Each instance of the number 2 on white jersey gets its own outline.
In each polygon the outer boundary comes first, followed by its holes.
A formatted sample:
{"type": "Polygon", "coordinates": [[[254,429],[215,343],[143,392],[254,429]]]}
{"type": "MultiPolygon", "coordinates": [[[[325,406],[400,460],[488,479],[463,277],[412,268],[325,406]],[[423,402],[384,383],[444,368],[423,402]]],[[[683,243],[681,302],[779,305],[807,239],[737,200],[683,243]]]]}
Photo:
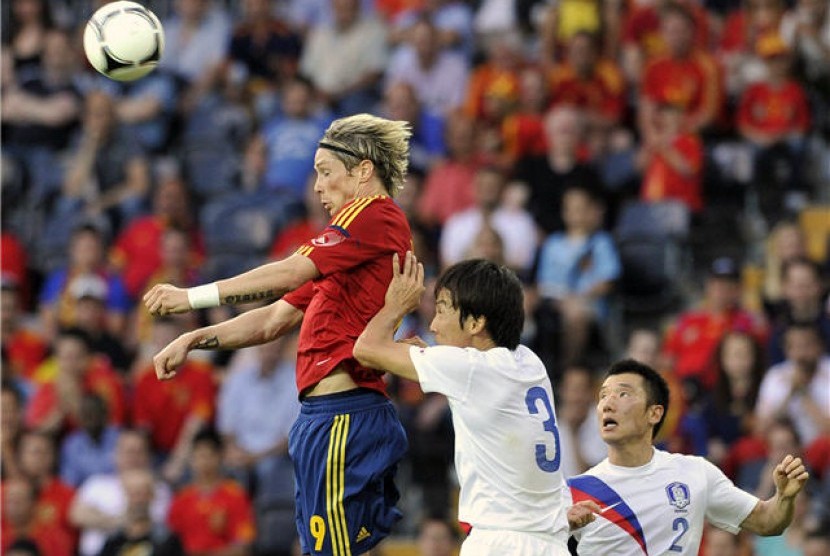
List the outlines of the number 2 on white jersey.
{"type": "Polygon", "coordinates": [[[688,521],[685,518],[679,517],[674,520],[672,527],[673,530],[676,531],[680,528],[680,532],[674,539],[671,546],[669,547],[669,551],[682,552],[683,548],[678,544],[681,539],[685,534],[689,527],[688,521]]]}
{"type": "Polygon", "coordinates": [[[541,400],[549,418],[543,422],[544,429],[553,435],[554,447],[554,459],[547,459],[547,446],[544,444],[536,444],[535,449],[536,462],[538,466],[542,471],[550,473],[559,471],[561,459],[559,430],[556,424],[555,414],[549,397],[546,390],[538,385],[528,390],[526,396],[526,402],[529,413],[534,415],[540,412],[536,402],[541,400]]]}

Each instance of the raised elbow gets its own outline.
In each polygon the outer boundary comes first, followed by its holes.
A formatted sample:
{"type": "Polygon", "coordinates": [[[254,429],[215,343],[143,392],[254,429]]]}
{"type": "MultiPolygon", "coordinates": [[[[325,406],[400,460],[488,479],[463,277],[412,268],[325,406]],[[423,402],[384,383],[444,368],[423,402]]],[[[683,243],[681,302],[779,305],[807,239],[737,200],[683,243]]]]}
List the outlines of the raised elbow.
{"type": "Polygon", "coordinates": [[[372,348],[371,341],[366,338],[365,334],[362,334],[357,340],[353,348],[353,356],[361,366],[372,368],[373,360],[372,356],[374,352],[372,348]]]}

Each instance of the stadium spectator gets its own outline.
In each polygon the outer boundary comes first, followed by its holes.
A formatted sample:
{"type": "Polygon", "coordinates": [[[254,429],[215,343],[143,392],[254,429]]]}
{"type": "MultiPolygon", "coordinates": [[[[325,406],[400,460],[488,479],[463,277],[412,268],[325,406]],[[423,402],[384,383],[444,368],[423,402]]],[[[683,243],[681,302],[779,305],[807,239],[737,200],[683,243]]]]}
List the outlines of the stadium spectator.
{"type": "Polygon", "coordinates": [[[505,116],[514,109],[519,97],[519,76],[523,63],[520,38],[514,33],[506,33],[491,38],[485,47],[485,60],[473,70],[470,76],[464,110],[468,116],[485,125],[499,128],[505,116]]]}
{"type": "Polygon", "coordinates": [[[202,238],[193,214],[192,200],[185,182],[174,176],[165,176],[156,187],[153,196],[153,209],[152,214],[137,219],[117,237],[111,253],[112,265],[121,272],[127,292],[134,299],[140,296],[147,286],[147,282],[162,265],[161,248],[164,231],[169,228],[178,228],[187,232],[191,240],[189,256],[191,266],[195,265],[202,260],[204,253],[202,238]]]}
{"type": "Polygon", "coordinates": [[[502,236],[493,226],[489,220],[485,220],[482,224],[479,232],[467,249],[463,253],[462,260],[478,259],[482,259],[493,262],[499,265],[505,265],[505,258],[506,256],[504,242],[502,236]]]}
{"type": "Polygon", "coordinates": [[[103,232],[92,224],[83,224],[74,229],[69,240],[69,255],[67,265],[52,272],[47,276],[39,300],[39,310],[45,333],[48,338],[54,338],[58,328],[76,325],[79,300],[88,296],[100,298],[105,301],[105,328],[114,335],[120,335],[124,330],[130,302],[125,291],[124,283],[119,275],[108,270],[105,263],[105,238],[103,232]]]}
{"type": "Polygon", "coordinates": [[[506,116],[502,123],[499,140],[500,156],[500,163],[507,171],[512,171],[517,161],[526,157],[544,155],[547,151],[548,146],[544,126],[545,114],[548,106],[550,90],[548,79],[543,71],[535,67],[528,67],[521,71],[519,79],[519,98],[517,108],[506,116]]]}
{"type": "Polygon", "coordinates": [[[87,334],[90,340],[93,353],[105,357],[113,368],[121,374],[125,374],[132,359],[120,337],[115,335],[108,329],[108,314],[107,305],[110,295],[108,285],[104,278],[96,274],[87,274],[76,277],[72,282],[69,288],[70,300],[74,303],[73,318],[73,325],[87,334]]]}
{"type": "Polygon", "coordinates": [[[791,220],[782,220],[775,225],[769,233],[766,242],[763,266],[764,277],[763,288],[761,293],[763,306],[768,316],[780,304],[783,295],[782,274],[784,265],[790,260],[807,256],[807,247],[806,238],[798,222],[791,220]]]}
{"type": "Polygon", "coordinates": [[[702,554],[706,556],[740,556],[747,552],[745,544],[742,535],[737,535],[707,523],[704,530],[703,539],[702,554]]]}
{"type": "Polygon", "coordinates": [[[780,208],[767,205],[763,202],[771,197],[770,203],[778,204],[787,191],[799,191],[803,189],[802,176],[803,159],[806,147],[806,133],[810,126],[810,111],[806,95],[802,86],[790,76],[791,57],[787,44],[776,32],[759,37],[755,48],[765,62],[766,76],[744,90],[741,96],[736,121],[738,129],[743,139],[750,144],[754,155],[754,179],[758,184],[764,214],[779,214],[780,208]],[[778,165],[785,164],[785,170],[779,170],[778,165]],[[773,196],[768,189],[779,194],[773,196]]]}
{"type": "Polygon", "coordinates": [[[1,542],[3,554],[9,554],[10,548],[19,541],[28,540],[34,543],[40,556],[71,556],[73,552],[72,542],[65,532],[39,520],[37,514],[35,486],[29,479],[19,477],[4,481],[2,491],[3,513],[1,542]]]}
{"type": "Polygon", "coordinates": [[[60,476],[62,481],[74,488],[78,487],[90,476],[98,474],[111,473],[115,471],[115,450],[120,429],[107,423],[107,407],[105,402],[98,394],[90,393],[82,397],[79,415],[79,428],[71,432],[62,440],[60,454],[60,476]]]}
{"type": "Polygon", "coordinates": [[[625,86],[622,74],[614,62],[600,57],[601,53],[598,36],[585,31],[578,31],[569,39],[566,60],[550,69],[551,106],[566,104],[577,107],[585,112],[589,125],[606,128],[619,123],[623,115],[625,86]]]}
{"type": "Polygon", "coordinates": [[[641,199],[647,202],[658,202],[666,200],[675,200],[684,204],[690,212],[700,214],[704,208],[703,191],[703,170],[704,154],[702,142],[697,134],[688,131],[685,127],[683,110],[681,106],[662,101],[656,108],[656,125],[651,134],[645,137],[638,158],[644,174],[640,192],[641,199]]]}
{"type": "Polygon", "coordinates": [[[504,244],[504,256],[506,264],[520,274],[527,272],[532,266],[537,244],[535,224],[529,213],[522,209],[509,209],[503,202],[505,191],[505,175],[494,167],[485,167],[477,171],[474,179],[475,195],[475,206],[454,214],[444,224],[440,242],[442,267],[446,267],[462,260],[470,247],[477,239],[485,226],[492,226],[497,232],[504,244]]]}
{"type": "Polygon", "coordinates": [[[740,276],[736,261],[728,257],[718,257],[711,264],[704,288],[704,295],[700,306],[683,312],[676,317],[666,334],[663,345],[663,354],[667,361],[667,366],[679,380],[695,377],[706,389],[713,388],[717,378],[710,363],[717,346],[724,335],[730,331],[740,331],[750,333],[756,338],[763,341],[766,335],[766,327],[761,318],[745,310],[739,305],[740,293],[740,276]]]}
{"type": "Polygon", "coordinates": [[[302,45],[302,37],[288,22],[274,15],[273,4],[270,0],[244,0],[242,4],[242,19],[235,27],[227,54],[230,62],[244,66],[248,77],[247,88],[254,97],[262,95],[268,96],[280,92],[285,84],[296,77],[302,45]]]}
{"type": "Polygon", "coordinates": [[[265,188],[286,198],[286,204],[301,201],[304,197],[308,182],[314,170],[313,165],[318,140],[328,125],[328,120],[315,112],[313,87],[307,81],[297,78],[285,84],[281,97],[281,113],[265,124],[261,132],[267,149],[267,165],[264,184],[265,188]]]}
{"type": "Polygon", "coordinates": [[[4,480],[21,475],[18,453],[18,445],[23,432],[24,400],[21,390],[5,376],[2,381],[2,392],[0,396],[0,432],[0,470],[0,478],[4,480]]]}
{"type": "Polygon", "coordinates": [[[34,484],[36,496],[35,511],[35,520],[46,528],[70,539],[74,543],[77,538],[77,532],[69,521],[69,510],[75,489],[62,481],[55,473],[57,466],[57,452],[55,442],[52,437],[42,433],[26,432],[20,438],[18,449],[18,459],[21,473],[34,484]]]}
{"type": "Polygon", "coordinates": [[[54,343],[54,357],[44,363],[37,371],[39,384],[27,406],[26,413],[26,426],[42,432],[60,433],[78,426],[81,401],[84,393],[96,393],[106,401],[108,412],[108,423],[121,424],[125,422],[128,414],[127,400],[120,377],[115,372],[105,358],[93,356],[90,337],[82,330],[74,328],[60,330],[54,343]]]}
{"type": "Polygon", "coordinates": [[[830,10],[825,2],[821,0],[797,0],[794,8],[784,14],[780,27],[780,32],[783,38],[794,52],[804,63],[804,71],[807,83],[815,87],[830,76],[830,10]]]}
{"type": "Polygon", "coordinates": [[[222,553],[231,556],[243,556],[249,554],[255,531],[251,505],[246,493],[236,482],[223,478],[221,470],[222,456],[222,440],[213,429],[203,429],[193,437],[193,446],[190,458],[191,482],[178,491],[173,499],[167,521],[171,530],[180,537],[186,554],[222,553]]]}
{"type": "Polygon", "coordinates": [[[447,160],[438,163],[428,172],[418,204],[418,215],[421,222],[429,228],[441,228],[453,214],[471,207],[474,203],[474,176],[483,163],[476,149],[476,125],[474,120],[457,112],[448,119],[446,129],[447,160]]]}
{"type": "MultiPolygon", "coordinates": [[[[27,287],[26,280],[29,267],[29,259],[24,246],[19,237],[9,228],[6,212],[3,212],[3,221],[0,225],[0,251],[4,254],[0,262],[0,285],[9,288],[15,288],[23,286],[18,293],[23,308],[28,308],[31,298],[30,288],[27,287]]],[[[8,190],[3,183],[4,196],[8,190]]]]}
{"type": "Polygon", "coordinates": [[[379,95],[379,82],[387,63],[386,31],[382,24],[372,17],[361,14],[359,0],[333,0],[331,6],[334,16],[333,25],[319,24],[310,31],[300,60],[300,73],[311,81],[323,99],[339,116],[371,111],[379,95]],[[332,52],[337,52],[338,56],[332,56],[332,52]]]}
{"type": "Polygon", "coordinates": [[[417,534],[418,556],[452,556],[457,553],[458,547],[458,533],[453,524],[445,519],[437,517],[426,517],[420,523],[417,534]]]}
{"type": "Polygon", "coordinates": [[[150,346],[143,350],[143,359],[136,367],[132,421],[135,426],[144,428],[148,431],[151,443],[151,449],[165,461],[162,473],[164,478],[173,484],[177,483],[185,473],[188,455],[192,448],[193,439],[200,429],[212,421],[215,411],[217,387],[214,380],[212,364],[204,360],[188,360],[180,369],[180,380],[163,382],[158,381],[150,357],[191,326],[193,319],[189,316],[156,317],[152,324],[150,346]]]}
{"type": "Polygon", "coordinates": [[[30,390],[33,386],[34,375],[37,368],[46,358],[48,351],[48,344],[40,334],[24,325],[25,312],[21,306],[20,290],[16,281],[4,276],[0,285],[0,341],[2,345],[4,373],[4,380],[13,381],[16,387],[30,390]]]}
{"type": "Polygon", "coordinates": [[[476,45],[474,40],[473,27],[473,12],[471,7],[465,2],[457,0],[425,0],[421,2],[416,2],[415,5],[401,11],[391,22],[392,29],[391,38],[393,43],[399,42],[401,37],[406,37],[418,21],[425,18],[431,20],[438,31],[437,41],[442,48],[450,48],[462,54],[469,59],[473,56],[476,45]]]}
{"type": "Polygon", "coordinates": [[[734,96],[740,95],[747,87],[764,78],[767,72],[763,59],[766,55],[757,49],[758,40],[768,34],[777,34],[786,6],[783,0],[746,0],[730,13],[724,22],[718,57],[724,68],[727,91],[734,96]]]}
{"type": "Polygon", "coordinates": [[[405,83],[412,87],[419,102],[426,110],[441,117],[446,117],[463,105],[470,65],[464,55],[441,44],[439,39],[440,33],[431,19],[421,16],[407,32],[408,41],[394,52],[388,64],[385,76],[385,89],[397,83],[405,83]]]}
{"type": "Polygon", "coordinates": [[[164,71],[156,71],[138,80],[129,82],[119,82],[97,74],[90,88],[105,91],[113,99],[115,116],[121,126],[127,134],[135,137],[143,151],[161,155],[169,144],[173,119],[177,104],[177,85],[173,77],[164,71]]]}
{"type": "Polygon", "coordinates": [[[824,351],[830,353],[830,314],[825,309],[821,270],[818,264],[805,257],[794,257],[785,262],[781,271],[782,287],[782,298],[777,305],[770,307],[771,333],[768,344],[769,362],[774,365],[785,360],[784,333],[792,323],[811,323],[820,331],[824,351]]]}
{"type": "Polygon", "coordinates": [[[708,444],[705,457],[719,466],[727,457],[730,447],[743,437],[748,437],[758,432],[754,413],[763,374],[766,370],[766,361],[762,347],[756,338],[747,333],[735,331],[726,333],[719,343],[714,358],[715,372],[717,377],[714,390],[708,398],[703,413],[707,427],[708,444]]]}
{"type": "Polygon", "coordinates": [[[550,111],[545,118],[545,132],[548,148],[546,154],[527,157],[519,160],[515,169],[516,179],[529,185],[530,195],[527,205],[537,224],[545,235],[562,229],[562,198],[564,191],[573,185],[588,187],[599,187],[599,178],[593,168],[582,162],[581,152],[585,139],[585,122],[580,112],[569,106],[561,106],[550,111]]]}
{"type": "Polygon", "coordinates": [[[756,405],[756,414],[759,421],[759,430],[765,430],[770,421],[779,416],[785,416],[792,420],[804,445],[808,445],[821,435],[830,434],[830,359],[824,347],[820,331],[815,325],[807,323],[793,323],[784,332],[784,348],[786,360],[770,368],[764,376],[756,405]]]}
{"type": "Polygon", "coordinates": [[[113,98],[101,91],[92,91],[86,94],[82,128],[77,143],[72,149],[63,185],[63,190],[54,218],[78,219],[80,215],[105,221],[113,231],[119,230],[142,213],[150,186],[150,169],[148,160],[136,137],[117,121],[113,98]]]}
{"type": "Polygon", "coordinates": [[[39,68],[45,47],[46,36],[54,27],[50,3],[45,0],[13,0],[10,7],[8,29],[4,28],[3,47],[9,49],[11,56],[12,66],[15,72],[23,72],[31,69],[35,70],[39,68]]]}
{"type": "Polygon", "coordinates": [[[684,107],[685,127],[690,132],[699,133],[711,127],[720,113],[723,100],[721,77],[715,60],[703,49],[696,48],[694,41],[696,22],[691,12],[679,4],[667,4],[660,14],[660,31],[667,48],[665,54],[656,58],[646,66],[642,80],[638,105],[638,117],[639,129],[645,141],[649,141],[657,132],[656,114],[658,105],[666,102],[684,107]]]}
{"type": "Polygon", "coordinates": [[[411,84],[404,82],[396,82],[388,85],[384,92],[379,111],[382,116],[394,120],[408,121],[412,126],[412,136],[410,140],[410,163],[409,172],[426,173],[442,159],[446,153],[446,148],[444,143],[445,125],[444,118],[424,107],[415,94],[415,90],[411,84]]]}
{"type": "MultiPolygon", "coordinates": [[[[540,31],[541,37],[541,56],[544,63],[549,66],[556,60],[561,59],[563,53],[568,47],[574,37],[581,32],[598,35],[601,29],[601,17],[608,15],[615,10],[606,10],[601,3],[595,0],[586,1],[582,0],[564,0],[555,4],[549,4],[541,17],[540,31]]],[[[617,23],[616,17],[613,23],[617,23]]]]}
{"type": "Polygon", "coordinates": [[[559,346],[553,350],[554,360],[549,362],[549,371],[554,373],[564,365],[572,365],[585,353],[593,334],[600,334],[599,329],[609,314],[608,297],[621,271],[619,256],[610,234],[603,230],[604,203],[600,194],[588,186],[573,186],[567,188],[563,196],[562,217],[565,223],[565,231],[552,233],[541,244],[536,265],[535,287],[540,300],[535,310],[538,330],[537,344],[559,346]]]}
{"type": "MultiPolygon", "coordinates": [[[[125,477],[131,472],[138,470],[151,472],[151,456],[148,439],[144,433],[135,429],[125,429],[120,432],[117,442],[115,453],[115,472],[92,475],[77,490],[70,509],[70,521],[82,531],[78,551],[81,556],[97,556],[105,543],[108,535],[118,530],[122,523],[127,507],[127,501],[124,485],[125,477]]],[[[153,522],[163,523],[167,515],[171,497],[169,487],[161,481],[155,481],[155,493],[150,509],[153,522]]]]}
{"type": "Polygon", "coordinates": [[[148,551],[155,556],[185,556],[179,537],[167,530],[163,521],[155,521],[152,514],[152,506],[155,494],[154,477],[150,471],[137,469],[126,472],[123,477],[123,486],[126,503],[123,521],[119,529],[108,537],[98,556],[118,556],[136,551],[148,551]]]}
{"type": "Polygon", "coordinates": [[[276,500],[294,502],[294,475],[288,455],[288,433],[300,410],[295,381],[297,336],[291,335],[266,344],[236,353],[229,364],[218,396],[216,421],[218,430],[223,436],[225,465],[258,503],[276,500]]]}
{"type": "Polygon", "coordinates": [[[560,435],[562,459],[561,467],[563,475],[566,479],[583,473],[598,463],[605,457],[606,451],[604,443],[598,433],[598,423],[593,406],[596,394],[594,380],[594,371],[585,365],[575,364],[566,368],[557,387],[558,396],[557,419],[560,435]]]}
{"type": "MultiPolygon", "coordinates": [[[[81,93],[75,83],[77,69],[75,46],[68,31],[50,30],[42,36],[43,48],[40,63],[17,69],[13,82],[3,82],[2,112],[4,129],[4,157],[11,156],[22,165],[29,180],[28,198],[35,206],[44,203],[58,192],[61,186],[60,155],[68,145],[78,124],[83,104],[81,93]]],[[[26,2],[15,2],[15,7],[19,4],[43,4],[30,0],[26,2]]]]}
{"type": "Polygon", "coordinates": [[[192,104],[201,93],[211,89],[221,72],[231,34],[231,25],[230,20],[223,7],[215,6],[212,0],[179,0],[173,4],[175,15],[163,23],[165,34],[165,53],[161,62],[161,68],[175,76],[186,88],[184,95],[186,104],[192,104]]]}

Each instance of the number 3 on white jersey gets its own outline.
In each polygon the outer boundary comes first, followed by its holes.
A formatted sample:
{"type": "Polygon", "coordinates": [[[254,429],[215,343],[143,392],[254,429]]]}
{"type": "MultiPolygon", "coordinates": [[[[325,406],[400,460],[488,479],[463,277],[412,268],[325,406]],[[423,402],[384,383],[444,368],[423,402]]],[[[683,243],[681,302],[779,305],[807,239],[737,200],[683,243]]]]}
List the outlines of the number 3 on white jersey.
{"type": "Polygon", "coordinates": [[[525,399],[529,413],[532,415],[539,413],[539,408],[537,402],[541,401],[544,408],[547,413],[548,417],[543,423],[544,429],[552,434],[554,445],[553,449],[554,455],[553,460],[547,459],[548,450],[546,444],[536,444],[535,448],[536,452],[535,455],[537,464],[540,469],[545,472],[552,473],[559,470],[561,460],[559,431],[556,422],[555,414],[550,399],[546,390],[539,386],[534,386],[528,390],[525,399]]]}

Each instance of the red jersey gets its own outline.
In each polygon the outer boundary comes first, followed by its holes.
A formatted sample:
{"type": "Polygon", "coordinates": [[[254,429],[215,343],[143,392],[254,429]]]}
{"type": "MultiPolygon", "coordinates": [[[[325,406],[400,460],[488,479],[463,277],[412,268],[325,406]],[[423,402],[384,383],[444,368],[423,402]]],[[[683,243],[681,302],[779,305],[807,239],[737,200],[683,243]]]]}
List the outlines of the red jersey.
{"type": "Polygon", "coordinates": [[[757,83],[750,86],[742,94],[738,110],[737,121],[739,127],[747,127],[770,134],[785,135],[794,132],[805,132],[810,125],[810,114],[806,96],[801,86],[796,82],[791,80],[778,87],[765,83],[757,83]]]}
{"type": "Polygon", "coordinates": [[[3,519],[1,541],[2,553],[6,554],[9,547],[16,541],[22,539],[28,539],[34,542],[42,556],[72,556],[74,552],[73,542],[65,531],[51,527],[35,521],[23,530],[18,530],[3,519]]]}
{"type": "Polygon", "coordinates": [[[705,310],[688,312],[680,316],[677,322],[670,329],[664,342],[664,352],[674,359],[674,372],[680,379],[689,377],[698,378],[705,387],[713,388],[717,380],[716,372],[711,364],[711,360],[722,337],[730,331],[742,331],[752,334],[757,338],[762,338],[764,334],[764,326],[749,313],[738,308],[724,314],[714,315],[705,310]]]}
{"type": "Polygon", "coordinates": [[[38,335],[32,331],[19,329],[3,340],[3,347],[5,351],[9,367],[6,371],[11,377],[24,379],[31,382],[34,378],[35,372],[38,367],[45,359],[48,352],[48,344],[38,335]]]}
{"type": "MultiPolygon", "coordinates": [[[[660,32],[660,16],[659,9],[651,4],[644,6],[636,6],[630,9],[622,24],[622,42],[627,45],[638,45],[644,53],[647,60],[665,53],[665,44],[660,32]]],[[[695,22],[695,32],[694,43],[697,48],[708,49],[709,26],[707,13],[703,7],[696,3],[690,2],[682,3],[691,13],[695,22]]]]}
{"type": "Polygon", "coordinates": [[[255,530],[252,508],[247,495],[238,484],[230,480],[225,480],[210,491],[205,491],[194,485],[183,488],[174,498],[169,509],[168,518],[170,529],[178,535],[182,542],[185,553],[190,554],[216,551],[234,545],[248,545],[254,540],[255,530]]]}
{"type": "Polygon", "coordinates": [[[566,64],[557,65],[550,73],[550,81],[552,94],[551,105],[568,104],[600,114],[610,121],[615,122],[621,118],[624,105],[625,85],[622,74],[614,63],[606,60],[602,60],[597,63],[593,74],[587,80],[578,76],[570,65],[566,64]]]}
{"type": "Polygon", "coordinates": [[[68,515],[70,506],[74,495],[74,489],[56,478],[53,478],[41,487],[36,505],[35,516],[35,521],[47,528],[58,528],[67,534],[68,538],[75,540],[76,532],[70,523],[68,515]]]}
{"type": "MultiPolygon", "coordinates": [[[[114,266],[120,270],[128,294],[135,299],[142,295],[148,281],[162,265],[160,245],[167,226],[164,220],[155,216],[146,216],[135,220],[120,234],[112,251],[111,256],[114,266]]],[[[198,267],[204,255],[204,248],[201,234],[195,231],[190,236],[191,244],[190,251],[191,266],[198,267]]]]}
{"type": "Polygon", "coordinates": [[[504,152],[512,162],[527,156],[540,156],[547,153],[547,139],[544,130],[543,115],[518,112],[505,117],[501,127],[501,132],[504,152]]]}
{"type": "Polygon", "coordinates": [[[702,167],[704,154],[701,142],[697,136],[692,134],[685,134],[677,136],[672,143],[673,150],[677,151],[694,172],[688,176],[676,171],[660,153],[653,156],[646,169],[641,191],[641,199],[653,202],[669,199],[680,200],[693,212],[698,212],[703,209],[702,190],[702,167]]]}
{"type": "Polygon", "coordinates": [[[383,306],[387,288],[392,277],[391,260],[394,252],[403,258],[412,247],[410,227],[403,212],[386,194],[352,200],[338,211],[322,233],[302,246],[297,252],[309,258],[321,274],[319,278],[282,298],[305,313],[299,336],[297,362],[297,386],[300,393],[312,387],[342,364],[358,386],[386,393],[382,372],[367,369],[359,365],[352,354],[354,344],[370,320],[383,306]]]}
{"type": "Polygon", "coordinates": [[[215,411],[216,385],[213,376],[213,369],[209,364],[199,361],[187,361],[179,370],[175,381],[158,381],[152,363],[143,369],[137,380],[135,388],[135,401],[133,416],[133,423],[137,426],[147,427],[150,433],[153,447],[168,454],[175,446],[183,426],[190,416],[198,417],[207,422],[211,420],[215,411]]]}
{"type": "Polygon", "coordinates": [[[657,103],[667,103],[683,106],[687,115],[706,113],[718,115],[723,98],[720,73],[714,59],[706,53],[698,51],[683,59],[664,57],[656,60],[649,64],[644,73],[642,91],[646,97],[657,103]]]}
{"type": "Polygon", "coordinates": [[[519,99],[520,82],[517,70],[507,70],[498,68],[490,64],[483,64],[472,73],[467,89],[468,93],[464,110],[470,117],[478,119],[490,119],[499,114],[493,112],[492,102],[500,103],[506,105],[514,105],[519,99]]]}
{"type": "MultiPolygon", "coordinates": [[[[108,410],[108,423],[119,425],[126,423],[127,413],[127,401],[123,386],[117,373],[113,371],[106,359],[96,357],[84,375],[82,382],[83,393],[97,393],[106,403],[108,410]]],[[[25,420],[28,427],[39,427],[59,404],[59,394],[53,377],[38,387],[28,404],[26,409],[25,420]]],[[[70,419],[67,424],[71,427],[78,425],[70,419]]]]}

